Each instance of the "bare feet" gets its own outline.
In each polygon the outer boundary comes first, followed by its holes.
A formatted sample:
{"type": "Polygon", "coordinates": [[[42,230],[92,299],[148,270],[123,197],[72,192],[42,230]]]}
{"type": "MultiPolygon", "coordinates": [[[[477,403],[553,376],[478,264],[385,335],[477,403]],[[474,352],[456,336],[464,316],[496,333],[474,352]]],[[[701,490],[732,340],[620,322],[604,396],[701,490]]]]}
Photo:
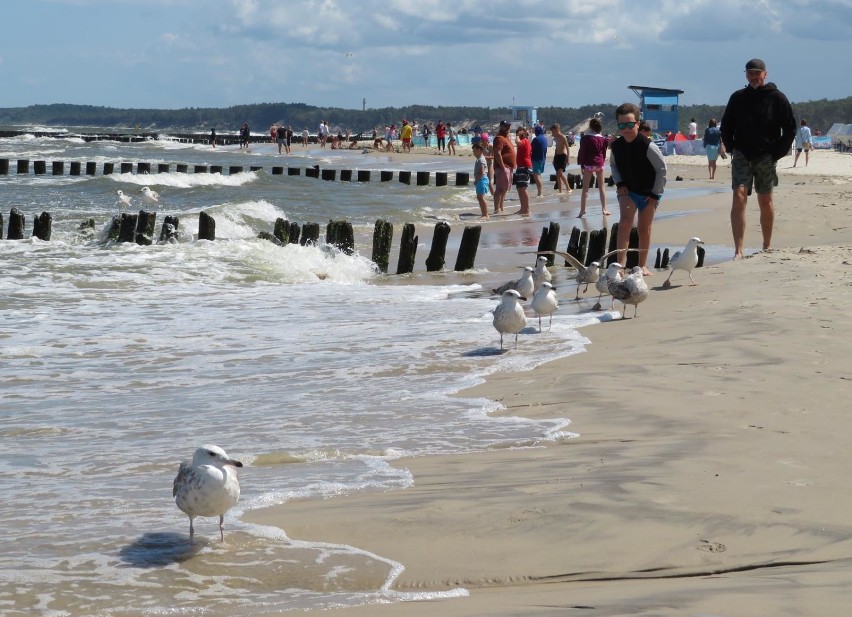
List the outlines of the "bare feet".
{"type": "Polygon", "coordinates": [[[740,260],[744,257],[742,253],[735,253],[733,260],[740,260]]]}
{"type": "Polygon", "coordinates": [[[611,212],[607,211],[608,210],[603,210],[602,214],[605,216],[607,216],[611,215],[611,212]]]}
{"type": "Polygon", "coordinates": [[[643,277],[646,277],[653,276],[653,272],[646,267],[644,266],[643,265],[642,270],[643,277]]]}
{"type": "Polygon", "coordinates": [[[578,218],[581,218],[585,216],[585,212],[583,211],[581,211],[578,215],[577,219],[578,218]]]}
{"type": "Polygon", "coordinates": [[[526,211],[520,210],[515,213],[517,215],[523,216],[527,216],[527,217],[531,215],[530,211],[526,211]]]}

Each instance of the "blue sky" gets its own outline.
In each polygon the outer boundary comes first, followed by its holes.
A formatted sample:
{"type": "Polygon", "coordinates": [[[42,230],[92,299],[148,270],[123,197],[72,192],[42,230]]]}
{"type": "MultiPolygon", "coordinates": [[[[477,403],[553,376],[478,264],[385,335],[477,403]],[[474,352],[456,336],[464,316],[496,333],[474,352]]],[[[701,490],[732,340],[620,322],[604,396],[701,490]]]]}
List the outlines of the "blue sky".
{"type": "Polygon", "coordinates": [[[364,98],[368,108],[421,104],[502,107],[511,105],[568,106],[636,100],[628,84],[684,89],[681,104],[724,104],[732,91],[745,85],[743,66],[751,56],[765,59],[770,79],[794,102],[852,96],[852,0],[632,0],[109,0],[25,0],[3,2],[4,31],[0,41],[0,107],[61,103],[148,108],[219,107],[251,103],[282,102],[359,109],[364,98]]]}

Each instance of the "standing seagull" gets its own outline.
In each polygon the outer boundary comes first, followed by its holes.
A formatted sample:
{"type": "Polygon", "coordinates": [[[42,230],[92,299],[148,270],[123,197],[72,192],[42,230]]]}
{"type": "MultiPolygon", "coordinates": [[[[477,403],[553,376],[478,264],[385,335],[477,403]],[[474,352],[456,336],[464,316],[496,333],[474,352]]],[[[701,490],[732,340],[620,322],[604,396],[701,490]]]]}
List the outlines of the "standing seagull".
{"type": "Polygon", "coordinates": [[[638,304],[646,300],[649,294],[649,289],[642,274],[642,270],[638,265],[632,269],[630,274],[621,280],[609,280],[609,290],[614,300],[620,300],[624,305],[622,315],[622,319],[626,318],[626,305],[630,304],[634,305],[634,319],[637,315],[638,309],[638,304]]]}
{"type": "Polygon", "coordinates": [[[675,270],[683,270],[687,271],[692,285],[696,285],[691,273],[698,263],[698,253],[697,249],[699,245],[704,245],[703,241],[696,237],[692,237],[688,242],[685,248],[681,251],[675,252],[670,261],[671,271],[669,276],[663,284],[663,288],[668,288],[671,286],[670,279],[675,270]]]}
{"type": "Polygon", "coordinates": [[[502,293],[502,298],[500,304],[493,310],[493,325],[500,334],[500,345],[501,353],[503,350],[503,334],[515,334],[515,348],[517,348],[517,342],[518,334],[526,325],[526,318],[523,309],[517,300],[526,300],[516,289],[508,289],[502,293]]]}
{"type": "Polygon", "coordinates": [[[543,282],[548,282],[552,281],[552,275],[547,268],[548,264],[548,258],[542,255],[537,258],[535,267],[533,274],[534,290],[537,291],[541,286],[543,282]]]}
{"type": "Polygon", "coordinates": [[[542,332],[541,315],[549,315],[550,319],[549,324],[549,330],[552,324],[552,314],[558,309],[558,299],[554,288],[550,282],[545,281],[535,294],[531,302],[531,306],[538,316],[539,324],[539,332],[542,332]]]}
{"type": "Polygon", "coordinates": [[[151,189],[147,186],[143,186],[140,192],[143,193],[146,203],[155,205],[159,206],[159,194],[151,189]]]}
{"type": "MultiPolygon", "coordinates": [[[[601,274],[595,284],[596,288],[599,292],[599,298],[592,310],[602,310],[601,299],[603,294],[610,294],[609,286],[610,282],[623,280],[622,279],[620,272],[623,267],[620,263],[614,262],[607,267],[603,274],[601,274]]],[[[614,304],[614,297],[611,306],[611,310],[614,304]]]]}
{"type": "Polygon", "coordinates": [[[178,508],[190,517],[190,544],[194,541],[193,519],[198,516],[212,517],[218,515],[221,540],[224,542],[224,514],[236,504],[240,495],[240,487],[235,467],[243,467],[242,462],[230,458],[222,448],[214,445],[204,445],[196,450],[191,461],[182,462],[173,484],[173,494],[178,508]]]}
{"type": "Polygon", "coordinates": [[[132,199],[129,195],[125,195],[122,190],[118,189],[117,192],[118,200],[117,198],[116,204],[121,208],[126,208],[131,207],[132,203],[132,199]]]}
{"type": "MultiPolygon", "coordinates": [[[[578,284],[575,300],[579,300],[579,286],[585,284],[584,294],[588,289],[588,285],[597,283],[600,275],[600,264],[605,262],[611,256],[618,252],[617,249],[604,254],[596,261],[591,262],[588,266],[584,266],[582,262],[568,252],[558,251],[547,251],[543,254],[552,254],[560,256],[577,269],[575,280],[578,284]]],[[[632,249],[628,248],[627,251],[634,251],[638,252],[638,249],[632,249]]]]}
{"type": "Polygon", "coordinates": [[[535,288],[533,277],[533,268],[526,266],[520,279],[506,283],[498,288],[493,290],[493,293],[503,296],[505,291],[513,289],[519,292],[519,295],[525,299],[532,296],[535,288]]]}

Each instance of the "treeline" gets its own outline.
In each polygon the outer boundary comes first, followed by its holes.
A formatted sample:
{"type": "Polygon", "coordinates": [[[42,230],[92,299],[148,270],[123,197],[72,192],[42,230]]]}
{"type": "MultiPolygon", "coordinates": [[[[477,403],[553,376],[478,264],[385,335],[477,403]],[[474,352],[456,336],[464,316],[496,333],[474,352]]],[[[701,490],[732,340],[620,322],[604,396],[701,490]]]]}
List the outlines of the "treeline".
{"type": "MultiPolygon", "coordinates": [[[[299,132],[305,127],[314,134],[322,120],[327,120],[334,131],[350,129],[353,133],[366,132],[408,119],[420,122],[450,122],[457,126],[478,124],[489,127],[510,116],[508,108],[417,105],[364,110],[316,107],[298,103],[261,103],[234,106],[226,108],[186,108],[174,110],[148,109],[122,109],[84,105],[56,104],[0,109],[0,125],[32,124],[53,127],[110,127],[165,132],[170,130],[191,131],[208,131],[213,127],[219,132],[236,131],[243,122],[248,122],[254,132],[263,132],[273,124],[285,124],[299,132]]],[[[852,96],[843,99],[810,101],[793,104],[797,119],[806,118],[810,126],[825,132],[836,122],[852,123],[852,96]]],[[[570,128],[599,112],[603,113],[604,132],[615,132],[614,110],[617,104],[601,103],[577,108],[559,107],[538,107],[537,114],[546,124],[559,123],[565,128],[570,128]]],[[[680,130],[684,133],[692,117],[702,129],[712,117],[721,119],[724,105],[682,105],[679,111],[680,130]]]]}

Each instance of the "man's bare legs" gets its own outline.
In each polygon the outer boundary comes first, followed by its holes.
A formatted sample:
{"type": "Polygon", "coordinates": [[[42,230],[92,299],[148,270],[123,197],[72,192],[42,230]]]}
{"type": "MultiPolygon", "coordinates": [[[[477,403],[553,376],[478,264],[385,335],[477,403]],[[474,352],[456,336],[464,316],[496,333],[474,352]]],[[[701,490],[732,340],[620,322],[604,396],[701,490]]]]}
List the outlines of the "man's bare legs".
{"type": "MultiPolygon", "coordinates": [[[[748,193],[746,187],[741,185],[736,188],[733,194],[731,216],[731,222],[735,251],[734,259],[739,259],[743,257],[743,248],[746,223],[746,208],[748,193]]],[[[774,224],[774,210],[772,193],[757,194],[758,203],[760,210],[760,223],[763,239],[763,250],[769,250],[771,246],[771,240],[774,224]]]]}

